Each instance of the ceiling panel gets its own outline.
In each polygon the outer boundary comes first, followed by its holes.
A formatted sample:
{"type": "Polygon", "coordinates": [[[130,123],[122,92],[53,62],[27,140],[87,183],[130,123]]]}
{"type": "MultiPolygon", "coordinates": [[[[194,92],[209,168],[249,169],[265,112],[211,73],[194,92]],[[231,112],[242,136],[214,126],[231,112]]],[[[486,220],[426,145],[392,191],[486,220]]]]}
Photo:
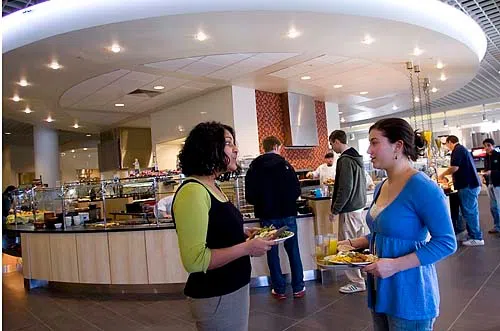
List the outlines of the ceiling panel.
{"type": "Polygon", "coordinates": [[[201,59],[200,61],[212,64],[218,65],[224,67],[235,63],[250,57],[254,55],[253,53],[249,53],[241,54],[235,53],[237,54],[229,54],[217,55],[207,56],[201,59]]]}
{"type": "Polygon", "coordinates": [[[171,60],[164,61],[146,64],[144,66],[161,69],[169,71],[175,71],[201,59],[201,57],[192,57],[190,58],[186,58],[171,60]]]}
{"type": "Polygon", "coordinates": [[[222,66],[210,63],[199,61],[191,63],[187,66],[186,66],[181,69],[177,70],[177,72],[193,75],[198,76],[204,76],[220,69],[223,68],[222,66]]]}
{"type": "Polygon", "coordinates": [[[189,80],[175,77],[174,77],[165,76],[155,81],[141,87],[143,89],[149,90],[156,91],[153,87],[158,85],[166,87],[162,90],[158,90],[161,91],[166,91],[174,89],[190,81],[189,80]]]}
{"type": "Polygon", "coordinates": [[[110,125],[114,123],[124,119],[130,116],[130,114],[118,113],[105,113],[105,114],[97,112],[76,111],[70,110],[72,111],[67,111],[67,115],[68,114],[76,118],[84,119],[85,122],[92,123],[100,125],[110,125]]]}

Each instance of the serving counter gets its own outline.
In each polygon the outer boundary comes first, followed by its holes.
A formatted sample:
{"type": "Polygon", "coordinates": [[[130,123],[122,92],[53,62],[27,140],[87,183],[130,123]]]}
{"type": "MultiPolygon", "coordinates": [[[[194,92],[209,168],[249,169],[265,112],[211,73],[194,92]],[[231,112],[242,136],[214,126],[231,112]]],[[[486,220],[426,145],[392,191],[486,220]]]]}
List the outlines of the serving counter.
{"type": "MultiPolygon", "coordinates": [[[[23,273],[26,289],[48,284],[55,286],[73,284],[88,285],[87,290],[130,292],[158,292],[169,291],[168,285],[184,284],[188,275],[184,269],[180,257],[177,236],[173,222],[159,225],[137,225],[106,228],[90,228],[82,226],[75,226],[64,229],[35,229],[30,225],[6,226],[6,230],[20,232],[22,249],[23,273]]],[[[312,214],[297,217],[299,245],[306,279],[314,279],[316,266],[313,257],[315,247],[314,238],[314,224],[312,214]]],[[[261,257],[251,257],[253,285],[267,285],[269,272],[265,255],[261,257]]],[[[283,273],[290,273],[287,257],[282,245],[279,247],[283,273]]],[[[245,220],[246,226],[259,226],[258,219],[245,220]]]]}

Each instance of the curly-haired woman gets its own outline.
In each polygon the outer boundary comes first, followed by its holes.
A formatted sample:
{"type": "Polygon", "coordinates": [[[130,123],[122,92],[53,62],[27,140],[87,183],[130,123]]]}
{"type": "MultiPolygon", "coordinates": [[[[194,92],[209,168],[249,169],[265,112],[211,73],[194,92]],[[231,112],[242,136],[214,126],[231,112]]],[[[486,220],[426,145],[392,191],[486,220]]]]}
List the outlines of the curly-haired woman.
{"type": "Polygon", "coordinates": [[[176,225],[182,262],[189,275],[185,288],[192,314],[196,322],[198,330],[243,331],[248,330],[249,302],[249,284],[251,271],[250,256],[261,256],[271,249],[275,242],[261,239],[245,240],[251,233],[243,228],[243,217],[236,207],[231,203],[216,184],[216,179],[222,175],[237,170],[236,158],[238,153],[234,131],[231,127],[215,122],[205,122],[197,125],[189,134],[179,156],[180,166],[187,177],[176,193],[173,204],[173,216],[176,225]]]}

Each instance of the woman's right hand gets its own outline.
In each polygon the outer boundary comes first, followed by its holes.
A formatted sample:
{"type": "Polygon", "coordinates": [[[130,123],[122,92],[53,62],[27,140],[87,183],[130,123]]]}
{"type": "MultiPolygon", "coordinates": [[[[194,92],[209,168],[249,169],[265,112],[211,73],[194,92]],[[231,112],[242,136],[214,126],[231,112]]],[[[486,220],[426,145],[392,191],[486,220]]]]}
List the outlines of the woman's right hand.
{"type": "Polygon", "coordinates": [[[277,243],[272,240],[267,240],[260,238],[255,238],[250,240],[249,239],[246,243],[248,252],[248,255],[258,257],[263,255],[273,247],[277,243]]]}

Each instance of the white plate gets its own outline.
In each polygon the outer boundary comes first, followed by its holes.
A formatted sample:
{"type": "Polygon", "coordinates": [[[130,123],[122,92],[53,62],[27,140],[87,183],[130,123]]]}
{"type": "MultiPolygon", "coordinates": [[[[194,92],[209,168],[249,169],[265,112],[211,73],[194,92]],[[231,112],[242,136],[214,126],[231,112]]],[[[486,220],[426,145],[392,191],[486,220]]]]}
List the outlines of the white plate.
{"type": "Polygon", "coordinates": [[[293,232],[289,232],[292,233],[289,236],[281,238],[276,239],[272,240],[277,243],[281,243],[290,238],[294,236],[295,234],[293,232]]]}

